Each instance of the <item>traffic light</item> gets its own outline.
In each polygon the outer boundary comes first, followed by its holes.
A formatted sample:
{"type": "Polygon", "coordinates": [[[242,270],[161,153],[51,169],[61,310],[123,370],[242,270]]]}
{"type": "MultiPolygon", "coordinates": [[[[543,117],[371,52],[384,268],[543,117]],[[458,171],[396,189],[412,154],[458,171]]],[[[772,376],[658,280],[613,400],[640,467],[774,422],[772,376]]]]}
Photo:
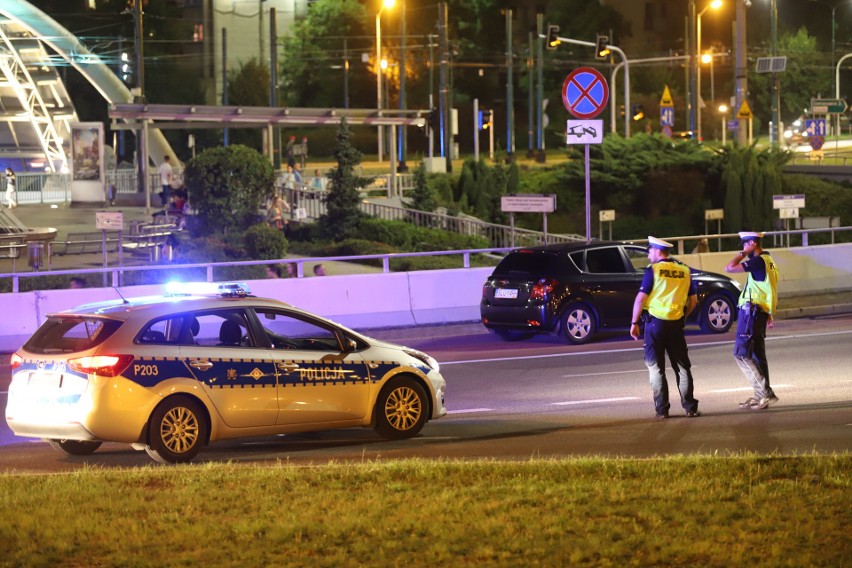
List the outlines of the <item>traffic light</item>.
{"type": "Polygon", "coordinates": [[[429,113],[427,120],[429,130],[434,130],[438,129],[439,125],[439,114],[437,108],[432,108],[429,113]]]}
{"type": "Polygon", "coordinates": [[[491,110],[480,110],[479,112],[478,121],[479,129],[486,130],[492,126],[492,120],[493,118],[491,110]]]}
{"type": "Polygon", "coordinates": [[[595,55],[596,59],[604,59],[611,53],[607,45],[609,41],[609,37],[605,35],[597,35],[596,39],[595,48],[595,55]]]}
{"type": "Polygon", "coordinates": [[[558,33],[561,28],[557,25],[548,25],[547,30],[547,40],[546,49],[551,50],[555,50],[561,42],[558,37],[558,33]]]}
{"type": "Polygon", "coordinates": [[[639,104],[632,104],[632,111],[631,115],[633,121],[640,121],[645,117],[644,112],[643,105],[639,104]]]}

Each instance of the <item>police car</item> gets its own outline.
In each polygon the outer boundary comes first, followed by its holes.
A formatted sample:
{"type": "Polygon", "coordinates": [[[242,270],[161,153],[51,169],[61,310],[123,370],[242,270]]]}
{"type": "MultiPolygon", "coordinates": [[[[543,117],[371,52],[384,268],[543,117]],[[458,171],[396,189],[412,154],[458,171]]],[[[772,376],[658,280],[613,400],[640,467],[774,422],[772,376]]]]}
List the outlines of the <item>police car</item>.
{"type": "Polygon", "coordinates": [[[402,439],[417,435],[428,420],[445,416],[445,382],[434,359],[425,353],[373,339],[283,302],[251,296],[245,284],[195,283],[159,296],[98,302],[48,316],[46,321],[11,359],[12,374],[5,420],[16,435],[46,439],[54,448],[71,455],[90,455],[104,442],[128,443],[163,463],[187,462],[205,445],[216,440],[371,425],[385,439],[402,439]]]}

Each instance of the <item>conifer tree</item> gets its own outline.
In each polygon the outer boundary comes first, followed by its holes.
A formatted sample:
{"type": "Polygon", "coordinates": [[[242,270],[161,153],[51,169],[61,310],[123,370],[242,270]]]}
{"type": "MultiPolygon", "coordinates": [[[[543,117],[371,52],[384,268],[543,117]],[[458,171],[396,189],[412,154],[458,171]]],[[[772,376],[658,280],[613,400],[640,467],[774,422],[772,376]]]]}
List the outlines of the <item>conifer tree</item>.
{"type": "Polygon", "coordinates": [[[359,209],[360,191],[368,185],[370,179],[356,175],[355,168],[361,163],[362,153],[351,145],[351,130],[345,117],[341,122],[336,135],[336,147],[334,151],[334,156],[338,166],[332,170],[329,182],[329,193],[326,199],[326,213],[320,219],[324,234],[333,241],[338,241],[350,237],[354,234],[363,215],[359,209]]]}

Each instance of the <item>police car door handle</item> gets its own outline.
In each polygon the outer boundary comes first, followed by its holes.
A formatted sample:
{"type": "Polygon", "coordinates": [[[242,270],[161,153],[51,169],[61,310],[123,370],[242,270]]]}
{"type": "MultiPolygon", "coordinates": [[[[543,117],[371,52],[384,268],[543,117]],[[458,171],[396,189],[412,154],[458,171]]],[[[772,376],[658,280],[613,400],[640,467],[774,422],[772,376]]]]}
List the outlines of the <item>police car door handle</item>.
{"type": "Polygon", "coordinates": [[[206,371],[213,367],[213,363],[207,360],[190,360],[189,365],[202,371],[206,371]]]}
{"type": "Polygon", "coordinates": [[[286,374],[300,369],[299,365],[294,363],[278,363],[277,366],[278,369],[286,374]]]}

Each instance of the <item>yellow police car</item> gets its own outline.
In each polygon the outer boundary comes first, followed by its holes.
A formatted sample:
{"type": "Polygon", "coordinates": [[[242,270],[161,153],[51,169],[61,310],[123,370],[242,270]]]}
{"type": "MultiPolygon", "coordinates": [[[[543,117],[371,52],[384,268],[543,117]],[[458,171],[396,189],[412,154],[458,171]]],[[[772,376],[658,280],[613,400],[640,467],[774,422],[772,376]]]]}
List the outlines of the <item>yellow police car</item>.
{"type": "Polygon", "coordinates": [[[218,440],[369,425],[388,440],[416,436],[428,420],[445,416],[445,383],[436,361],[425,353],[373,339],[280,301],[253,297],[244,284],[193,283],[166,295],[100,302],[49,315],[46,321],[11,359],[12,375],[5,418],[15,435],[44,438],[55,448],[72,455],[90,455],[105,441],[131,444],[160,462],[175,463],[191,460],[205,444],[218,440]]]}

